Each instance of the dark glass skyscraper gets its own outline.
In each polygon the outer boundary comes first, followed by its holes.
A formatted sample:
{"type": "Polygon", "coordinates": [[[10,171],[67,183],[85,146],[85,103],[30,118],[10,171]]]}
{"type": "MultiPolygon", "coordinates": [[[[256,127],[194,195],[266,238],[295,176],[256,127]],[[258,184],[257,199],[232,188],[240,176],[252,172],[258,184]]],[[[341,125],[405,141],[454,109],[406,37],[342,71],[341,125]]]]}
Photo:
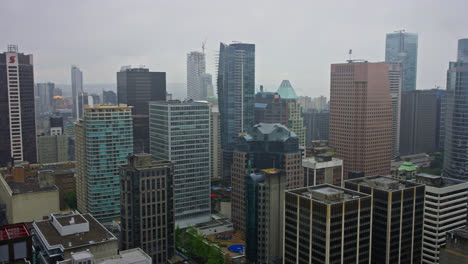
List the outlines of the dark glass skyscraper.
{"type": "Polygon", "coordinates": [[[126,104],[133,107],[132,112],[133,119],[134,147],[134,153],[140,153],[144,152],[149,153],[149,110],[148,101],[166,101],[166,72],[151,72],[146,68],[136,68],[122,67],[121,71],[117,73],[117,94],[118,104],[126,104]]]}
{"type": "Polygon", "coordinates": [[[26,55],[18,52],[17,46],[13,45],[8,45],[8,51],[4,53],[0,53],[0,166],[4,166],[11,161],[27,161],[32,163],[36,162],[37,157],[36,150],[36,137],[35,118],[34,95],[33,55],[26,55]]]}
{"type": "Polygon", "coordinates": [[[255,101],[254,97],[255,89],[255,44],[234,43],[229,45],[220,42],[217,83],[218,99],[221,122],[221,140],[223,152],[223,180],[225,184],[229,184],[230,180],[230,169],[232,162],[232,154],[235,141],[240,132],[244,132],[250,127],[254,125],[254,105],[255,101]]]}
{"type": "Polygon", "coordinates": [[[468,56],[466,56],[466,51],[468,43],[468,39],[461,39],[459,41],[457,62],[450,62],[447,74],[447,89],[445,125],[444,177],[466,180],[468,180],[468,56]]]}
{"type": "Polygon", "coordinates": [[[401,63],[402,69],[401,75],[402,77],[402,91],[416,90],[417,63],[418,41],[418,35],[415,33],[408,33],[403,31],[399,31],[394,33],[388,33],[386,36],[386,41],[385,62],[390,63],[401,63]]]}

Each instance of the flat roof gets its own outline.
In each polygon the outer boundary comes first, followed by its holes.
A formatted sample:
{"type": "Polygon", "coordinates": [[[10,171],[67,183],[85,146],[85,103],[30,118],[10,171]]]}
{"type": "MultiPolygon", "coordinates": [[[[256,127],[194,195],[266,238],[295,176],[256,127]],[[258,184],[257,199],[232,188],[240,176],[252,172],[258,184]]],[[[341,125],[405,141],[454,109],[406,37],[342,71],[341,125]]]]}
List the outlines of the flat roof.
{"type": "MultiPolygon", "coordinates": [[[[89,214],[82,214],[82,217],[89,222],[89,232],[61,236],[57,229],[52,225],[51,220],[46,220],[34,222],[34,223],[38,229],[39,236],[44,238],[48,244],[52,247],[61,245],[65,250],[87,246],[91,244],[106,242],[118,239],[113,235],[93,217],[89,214]]],[[[77,215],[74,215],[75,219],[78,219],[77,215]]]]}
{"type": "Polygon", "coordinates": [[[7,181],[8,184],[13,194],[14,195],[26,193],[40,192],[55,191],[59,189],[54,185],[41,188],[38,183],[32,182],[25,182],[7,181]]]}
{"type": "Polygon", "coordinates": [[[349,182],[369,187],[386,191],[394,191],[406,189],[424,185],[419,183],[401,180],[384,176],[369,176],[355,179],[347,180],[349,182]]]}
{"type": "Polygon", "coordinates": [[[77,214],[77,215],[64,216],[54,215],[55,216],[57,221],[63,226],[68,226],[68,225],[85,223],[86,222],[85,218],[81,215],[77,214]]]}
{"type": "Polygon", "coordinates": [[[141,263],[143,262],[151,259],[144,251],[139,248],[136,248],[132,249],[121,251],[118,255],[108,258],[101,260],[96,261],[97,264],[126,264],[141,263]]]}
{"type": "Polygon", "coordinates": [[[313,200],[324,203],[329,204],[341,203],[353,200],[358,200],[364,198],[371,197],[370,195],[363,193],[327,184],[321,184],[323,185],[312,186],[299,188],[290,190],[286,190],[286,193],[290,193],[313,200]]]}
{"type": "Polygon", "coordinates": [[[415,175],[415,179],[411,180],[413,182],[424,184],[428,186],[442,188],[455,185],[461,184],[468,183],[467,181],[464,181],[456,179],[434,175],[426,173],[419,173],[415,175]]]}

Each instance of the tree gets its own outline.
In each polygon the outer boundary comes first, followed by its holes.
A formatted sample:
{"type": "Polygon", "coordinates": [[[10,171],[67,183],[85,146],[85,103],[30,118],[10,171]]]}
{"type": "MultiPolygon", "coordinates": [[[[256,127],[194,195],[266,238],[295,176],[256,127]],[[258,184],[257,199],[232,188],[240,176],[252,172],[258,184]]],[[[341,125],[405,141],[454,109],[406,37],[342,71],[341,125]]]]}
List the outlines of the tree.
{"type": "Polygon", "coordinates": [[[77,208],[77,204],[76,191],[72,190],[72,191],[67,192],[64,197],[65,202],[71,209],[76,210],[77,208]]]}

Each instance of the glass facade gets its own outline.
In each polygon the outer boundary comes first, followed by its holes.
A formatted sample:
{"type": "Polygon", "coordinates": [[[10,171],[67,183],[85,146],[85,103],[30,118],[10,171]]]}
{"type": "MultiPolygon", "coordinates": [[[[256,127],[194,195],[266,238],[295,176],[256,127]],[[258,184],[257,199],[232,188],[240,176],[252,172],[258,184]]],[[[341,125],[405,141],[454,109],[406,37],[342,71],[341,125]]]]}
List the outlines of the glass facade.
{"type": "Polygon", "coordinates": [[[205,102],[190,102],[170,101],[168,102],[150,102],[150,141],[152,157],[157,160],[169,160],[175,163],[174,170],[174,198],[176,225],[182,227],[210,221],[210,179],[211,175],[210,166],[210,105],[205,102]]]}
{"type": "Polygon", "coordinates": [[[392,63],[401,63],[402,69],[402,91],[407,91],[416,90],[417,63],[418,43],[418,35],[414,33],[408,33],[401,31],[400,32],[390,33],[386,35],[386,41],[385,62],[392,63]]]}
{"type": "Polygon", "coordinates": [[[223,180],[227,186],[230,181],[230,166],[232,162],[232,150],[239,132],[244,132],[250,127],[254,125],[255,83],[255,44],[234,43],[229,45],[221,43],[219,57],[217,83],[218,101],[221,120],[221,140],[223,152],[223,180]]]}
{"type": "Polygon", "coordinates": [[[74,131],[77,135],[77,198],[80,210],[90,213],[101,223],[108,223],[120,218],[120,195],[119,166],[127,163],[127,156],[133,153],[133,128],[131,112],[131,108],[125,105],[115,106],[98,106],[92,107],[86,107],[84,113],[84,117],[77,126],[78,128],[74,131]]]}

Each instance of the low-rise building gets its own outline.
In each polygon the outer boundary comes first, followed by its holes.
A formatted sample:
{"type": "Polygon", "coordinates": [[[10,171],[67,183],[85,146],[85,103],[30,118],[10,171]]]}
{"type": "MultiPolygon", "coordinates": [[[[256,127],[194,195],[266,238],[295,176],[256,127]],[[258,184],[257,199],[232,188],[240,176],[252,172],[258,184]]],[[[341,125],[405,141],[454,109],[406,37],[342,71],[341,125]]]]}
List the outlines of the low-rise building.
{"type": "Polygon", "coordinates": [[[343,160],[336,158],[323,154],[319,154],[318,156],[312,157],[303,158],[302,163],[304,170],[304,186],[313,186],[323,184],[330,184],[338,186],[341,186],[343,179],[343,160]]]}
{"type": "Polygon", "coordinates": [[[408,161],[406,161],[401,164],[396,170],[392,171],[392,177],[401,180],[413,180],[417,172],[418,168],[417,166],[413,165],[413,163],[408,161]]]}
{"type": "Polygon", "coordinates": [[[153,259],[144,252],[144,251],[139,248],[135,248],[133,249],[125,250],[121,251],[116,255],[99,259],[94,259],[94,255],[90,251],[86,251],[71,253],[71,259],[60,261],[56,264],[76,264],[82,263],[105,264],[151,264],[153,259]],[[92,262],[86,262],[90,260],[92,262]]]}
{"type": "Polygon", "coordinates": [[[35,220],[41,220],[46,217],[51,213],[59,211],[59,190],[54,184],[48,185],[40,185],[34,179],[30,181],[16,181],[10,180],[6,181],[3,177],[0,177],[0,203],[4,204],[6,208],[6,214],[7,222],[10,224],[25,222],[31,222],[35,220]]]}
{"type": "Polygon", "coordinates": [[[446,242],[446,235],[448,231],[462,227],[466,225],[468,194],[468,182],[458,180],[440,176],[421,173],[415,176],[415,182],[427,185],[426,187],[424,223],[423,244],[422,263],[439,263],[440,252],[440,248],[444,246],[446,242]]]}
{"type": "Polygon", "coordinates": [[[118,239],[94,218],[89,214],[80,214],[76,212],[62,214],[51,214],[49,220],[34,221],[32,225],[33,244],[35,251],[35,256],[37,263],[43,264],[50,263],[72,258],[72,253],[83,251],[89,251],[96,259],[100,259],[114,256],[118,254],[118,239]]]}
{"type": "Polygon", "coordinates": [[[446,232],[446,245],[441,248],[440,257],[440,263],[442,264],[447,263],[468,264],[468,226],[465,227],[446,232]]]}
{"type": "Polygon", "coordinates": [[[0,263],[26,263],[26,261],[33,261],[32,245],[32,241],[31,236],[25,224],[14,224],[16,225],[0,226],[0,263]]]}

